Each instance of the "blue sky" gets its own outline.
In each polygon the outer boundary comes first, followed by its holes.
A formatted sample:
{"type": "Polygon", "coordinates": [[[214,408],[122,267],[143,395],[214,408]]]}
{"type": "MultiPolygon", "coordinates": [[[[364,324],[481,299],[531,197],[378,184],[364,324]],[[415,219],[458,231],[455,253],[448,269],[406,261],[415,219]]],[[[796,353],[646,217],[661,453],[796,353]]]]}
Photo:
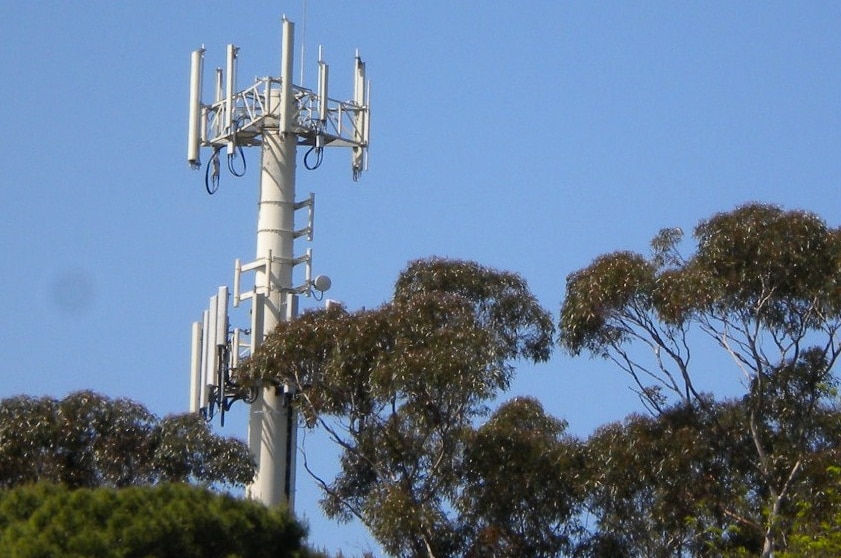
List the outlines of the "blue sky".
{"type": "MultiPolygon", "coordinates": [[[[331,97],[350,98],[353,53],[359,47],[373,85],[370,171],[353,184],[347,150],[328,151],[321,169],[297,172],[298,197],[316,193],[314,271],[332,276],[330,296],[354,308],[375,306],[389,299],[393,281],[409,260],[433,255],[467,259],[522,274],[543,303],[557,315],[566,277],[600,254],[621,248],[646,252],[650,238],[663,226],[691,228],[701,219],[752,200],[818,212],[832,227],[841,224],[841,4],[829,2],[348,2],[344,1],[232,2],[180,0],[176,2],[4,2],[0,8],[2,94],[0,148],[0,289],[3,293],[0,397],[21,393],[61,396],[81,388],[136,399],[160,415],[187,409],[190,327],[219,285],[231,284],[234,258],[252,259],[255,248],[257,172],[238,179],[224,173],[219,193],[207,196],[201,174],[185,164],[189,52],[206,44],[206,75],[223,62],[226,43],[239,45],[239,88],[258,76],[279,74],[281,14],[296,22],[296,81],[301,72],[300,45],[305,53],[303,86],[315,87],[317,47],[321,43],[331,68],[331,97]]],[[[597,426],[639,408],[623,376],[606,363],[567,357],[558,351],[549,364],[522,367],[513,393],[537,394],[550,412],[569,421],[571,431],[584,437],[597,426]]],[[[298,509],[310,520],[314,544],[352,553],[375,547],[359,527],[340,528],[321,518],[311,482],[299,475],[298,509]]],[[[308,447],[329,476],[332,454],[317,437],[307,436],[308,447]]],[[[709,389],[728,390],[739,377],[734,369],[709,375],[709,389]]],[[[245,421],[234,418],[223,433],[245,437],[245,421]]],[[[255,169],[257,152],[245,155],[255,169]]]]}

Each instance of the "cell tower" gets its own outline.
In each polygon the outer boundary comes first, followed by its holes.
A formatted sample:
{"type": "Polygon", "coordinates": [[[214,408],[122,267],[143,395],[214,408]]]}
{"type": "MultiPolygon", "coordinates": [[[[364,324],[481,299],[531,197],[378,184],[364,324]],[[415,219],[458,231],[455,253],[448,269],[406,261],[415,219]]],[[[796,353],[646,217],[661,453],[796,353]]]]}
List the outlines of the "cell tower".
{"type": "Polygon", "coordinates": [[[328,290],[331,281],[326,276],[311,277],[312,250],[296,255],[294,242],[301,237],[312,240],[314,196],[296,202],[295,189],[297,146],[308,147],[302,161],[309,170],[320,166],[325,147],[348,147],[352,149],[351,167],[354,181],[366,169],[369,132],[369,85],[365,77],[365,65],[356,52],[352,101],[338,101],[328,97],[328,65],[319,57],[318,83],[316,92],[293,84],[294,23],[282,18],[281,76],[257,78],[250,87],[237,92],[236,67],[239,48],[228,44],[225,70],[217,67],[213,103],[202,104],[204,47],[193,52],[191,58],[187,159],[190,166],[199,170],[201,147],[212,149],[205,172],[205,187],[212,194],[219,186],[220,154],[224,149],[229,171],[238,177],[245,173],[244,147],[259,147],[261,152],[256,259],[244,264],[236,260],[232,292],[224,285],[212,298],[201,322],[193,323],[192,340],[190,409],[210,420],[218,413],[224,425],[224,414],[237,399],[250,404],[248,443],[259,467],[254,483],[247,488],[247,495],[271,506],[286,503],[292,510],[294,506],[297,436],[296,385],[285,385],[258,390],[245,390],[231,381],[231,371],[258,348],[279,322],[295,319],[299,296],[328,290]],[[249,329],[230,328],[228,312],[229,298],[235,308],[245,301],[251,300],[251,321],[249,329]],[[253,289],[241,289],[242,275],[254,272],[253,289]],[[293,268],[303,265],[305,274],[301,284],[294,285],[293,268]],[[296,229],[295,214],[306,209],[307,225],[296,229]]]}

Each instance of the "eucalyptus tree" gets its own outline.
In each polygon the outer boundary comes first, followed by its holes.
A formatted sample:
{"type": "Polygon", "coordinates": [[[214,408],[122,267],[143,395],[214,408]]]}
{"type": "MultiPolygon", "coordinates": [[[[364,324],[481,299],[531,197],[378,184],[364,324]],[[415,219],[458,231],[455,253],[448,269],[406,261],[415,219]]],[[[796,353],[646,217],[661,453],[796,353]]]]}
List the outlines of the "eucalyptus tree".
{"type": "MultiPolygon", "coordinates": [[[[239,383],[297,387],[295,402],[308,426],[322,428],[341,450],[340,471],[334,479],[318,479],[323,490],[322,506],[330,518],[360,518],[387,552],[396,556],[458,556],[473,544],[459,511],[465,487],[465,468],[479,477],[487,472],[465,461],[465,453],[475,438],[474,421],[487,414],[490,402],[510,386],[516,358],[545,362],[551,353],[554,331],[551,315],[541,307],[521,277],[470,262],[436,259],[412,261],[397,279],[392,300],[375,309],[348,312],[336,309],[307,312],[294,321],[281,323],[237,373],[239,383]]],[[[476,512],[475,506],[465,504],[467,511],[476,512]]]]}
{"type": "Polygon", "coordinates": [[[583,533],[578,520],[584,496],[585,466],[581,443],[566,432],[567,423],[546,414],[540,402],[531,397],[518,397],[504,404],[494,412],[488,421],[467,437],[462,469],[464,487],[457,504],[467,540],[471,541],[467,556],[478,558],[489,556],[548,558],[571,554],[583,533]]]}
{"type": "Polygon", "coordinates": [[[751,513],[731,516],[732,525],[759,537],[761,556],[770,556],[785,545],[786,516],[800,486],[809,482],[805,472],[812,460],[838,444],[825,418],[831,410],[836,381],[833,371],[841,346],[838,334],[841,323],[841,234],[814,214],[752,203],[701,221],[694,230],[695,252],[685,257],[679,249],[683,240],[680,229],[664,229],[652,242],[651,256],[621,251],[602,256],[567,278],[566,295],[561,307],[560,344],[573,355],[587,353],[612,360],[626,373],[647,409],[660,416],[677,402],[716,415],[710,399],[703,392],[704,374],[722,374],[722,370],[698,370],[698,354],[712,346],[729,356],[746,389],[738,436],[714,420],[709,425],[719,435],[747,439],[754,473],[749,493],[755,500],[751,513]]]}
{"type": "Polygon", "coordinates": [[[762,541],[753,528],[746,528],[732,518],[752,518],[755,510],[752,491],[751,444],[741,433],[742,405],[739,401],[711,402],[703,409],[683,403],[665,409],[657,416],[633,414],[618,422],[600,426],[584,444],[586,488],[585,508],[596,524],[582,540],[583,556],[617,556],[681,557],[686,556],[755,556],[761,552],[762,541]]]}
{"type": "Polygon", "coordinates": [[[59,400],[48,397],[17,396],[0,400],[0,487],[7,488],[44,481],[63,484],[70,488],[121,487],[169,482],[188,482],[206,485],[244,486],[254,477],[255,465],[246,445],[241,441],[216,435],[197,414],[173,415],[159,419],[139,403],[123,398],[111,399],[90,391],[79,391],[59,400]]]}

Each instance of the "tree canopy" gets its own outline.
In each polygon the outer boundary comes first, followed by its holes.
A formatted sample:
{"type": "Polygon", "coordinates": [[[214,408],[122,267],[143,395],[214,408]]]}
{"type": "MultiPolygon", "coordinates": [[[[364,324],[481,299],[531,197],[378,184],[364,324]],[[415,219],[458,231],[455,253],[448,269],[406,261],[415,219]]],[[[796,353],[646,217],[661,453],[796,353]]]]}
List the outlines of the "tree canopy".
{"type": "MultiPolygon", "coordinates": [[[[695,251],[686,258],[681,252],[682,234],[679,229],[665,229],[653,240],[651,256],[621,251],[598,257],[590,266],[569,275],[560,320],[560,344],[574,356],[584,352],[613,360],[630,378],[644,404],[655,415],[666,416],[675,404],[692,408],[718,439],[728,441],[725,450],[750,456],[741,481],[745,508],[724,510],[729,521],[718,528],[747,532],[759,541],[759,553],[766,557],[785,547],[791,507],[808,496],[811,476],[806,472],[837,451],[836,376],[832,373],[841,347],[838,331],[841,324],[841,235],[814,214],[759,204],[749,204],[700,222],[694,231],[695,251]],[[692,356],[716,346],[731,358],[747,389],[735,412],[726,414],[698,387],[705,374],[722,373],[717,370],[698,371],[692,356]]],[[[729,490],[727,475],[714,476],[717,490],[729,490]]],[[[696,452],[691,444],[682,444],[683,451],[696,452]]],[[[643,501],[633,503],[640,510],[643,501]]]]}
{"type": "MultiPolygon", "coordinates": [[[[546,413],[537,398],[521,397],[498,403],[512,382],[517,361],[543,362],[549,358],[556,334],[550,312],[543,309],[520,276],[469,262],[436,258],[411,262],[396,281],[392,299],[377,308],[351,312],[336,308],[307,312],[294,321],[280,323],[255,354],[234,371],[236,381],[246,387],[294,386],[294,402],[308,428],[321,428],[340,449],[340,470],[333,479],[320,478],[304,457],[304,466],[321,485],[326,515],[342,520],[358,517],[389,554],[401,557],[539,557],[828,556],[837,554],[836,523],[841,514],[838,461],[841,456],[841,411],[835,367],[841,345],[841,234],[813,214],[752,203],[699,222],[689,255],[680,229],[665,229],[654,238],[650,255],[624,251],[603,255],[569,277],[560,315],[560,344],[572,355],[588,354],[609,359],[625,372],[647,411],[598,428],[586,441],[567,434],[565,422],[546,413]],[[723,398],[704,391],[709,378],[729,370],[742,379],[743,391],[723,398]],[[709,357],[717,348],[733,365],[709,357]]],[[[21,556],[39,556],[62,544],[62,555],[94,555],[121,540],[138,541],[140,551],[102,556],[185,555],[218,536],[248,545],[238,534],[261,530],[261,536],[285,537],[281,552],[298,552],[301,531],[280,512],[241,510],[236,503],[225,519],[208,512],[187,516],[194,542],[168,534],[169,510],[212,509],[218,504],[170,482],[241,485],[253,478],[254,464],[244,443],[214,435],[198,414],[157,418],[135,402],[80,391],[62,400],[21,396],[0,401],[0,522],[0,537],[16,544],[21,556]],[[160,522],[138,511],[165,508],[160,522]],[[147,497],[129,487],[152,485],[147,497]],[[118,518],[137,515],[136,526],[118,518]]],[[[227,556],[257,556],[245,546],[224,546],[227,556]]]]}
{"type": "Polygon", "coordinates": [[[43,481],[62,484],[72,488],[121,487],[169,482],[192,482],[209,486],[215,484],[243,486],[254,477],[255,465],[246,445],[238,440],[215,435],[202,418],[195,414],[174,415],[159,419],[139,403],[126,399],[111,399],[89,391],[80,391],[59,400],[47,397],[17,396],[0,400],[0,487],[8,488],[43,481]]]}
{"type": "Polygon", "coordinates": [[[213,493],[201,488],[183,484],[163,484],[152,487],[70,489],[65,486],[41,483],[0,491],[0,555],[21,558],[56,556],[71,558],[137,558],[153,556],[163,558],[303,558],[310,555],[301,546],[306,531],[282,509],[269,509],[258,503],[213,493]]]}
{"type": "Polygon", "coordinates": [[[582,510],[585,465],[581,443],[566,433],[567,423],[546,414],[541,404],[532,397],[520,397],[505,403],[495,411],[489,420],[467,436],[461,470],[464,486],[457,502],[468,541],[473,541],[466,556],[479,558],[485,556],[509,556],[552,557],[571,552],[581,532],[576,517],[582,510]]]}
{"type": "MultiPolygon", "coordinates": [[[[286,384],[298,386],[296,402],[308,425],[323,428],[341,449],[341,470],[334,480],[320,480],[324,492],[323,507],[329,516],[344,519],[358,517],[388,552],[396,556],[454,556],[467,551],[478,537],[488,535],[489,529],[467,530],[464,518],[475,517],[484,524],[498,524],[506,514],[526,514],[526,503],[506,509],[479,510],[479,485],[496,473],[467,458],[469,452],[479,453],[488,436],[501,436],[501,431],[474,432],[473,422],[488,412],[487,405],[509,386],[514,371],[512,362],[518,358],[541,362],[550,356],[554,331],[551,315],[540,306],[522,277],[464,261],[430,259],[411,262],[397,280],[392,300],[375,309],[350,312],[335,309],[309,312],[294,321],[281,323],[255,354],[237,372],[237,382],[280,386],[286,384]],[[468,492],[468,482],[476,485],[468,492]]],[[[505,544],[526,544],[531,536],[528,524],[515,533],[505,524],[505,544]]],[[[552,439],[563,429],[532,407],[521,411],[534,416],[534,424],[553,425],[554,431],[544,435],[552,439]]],[[[553,521],[561,521],[573,508],[563,504],[553,511],[553,521]]],[[[538,456],[522,470],[551,466],[538,456]]],[[[499,424],[511,422],[503,416],[497,416],[499,424]]],[[[538,451],[541,438],[531,438],[538,451]]],[[[517,430],[517,426],[509,424],[505,432],[517,430]]],[[[538,495],[520,493],[525,498],[538,495]]]]}
{"type": "Polygon", "coordinates": [[[304,463],[323,488],[322,506],[330,518],[359,518],[389,554],[402,557],[559,556],[601,557],[766,556],[832,546],[826,527],[839,514],[832,470],[841,449],[841,423],[834,366],[838,353],[841,296],[836,277],[841,256],[838,233],[812,214],[753,204],[702,221],[695,230],[696,247],[688,258],[679,251],[685,243],[679,229],[665,229],[653,241],[650,256],[622,251],[597,258],[591,265],[569,276],[560,318],[560,344],[573,355],[586,353],[610,359],[628,374],[648,413],[603,426],[585,441],[566,434],[566,423],[545,413],[538,400],[522,396],[490,409],[511,384],[517,359],[541,362],[549,357],[554,333],[550,317],[519,276],[468,262],[438,259],[412,261],[398,278],[392,299],[378,308],[351,312],[336,308],[305,313],[295,321],[281,323],[256,353],[236,371],[237,381],[249,386],[297,386],[295,402],[308,427],[322,428],[340,449],[340,472],[332,479],[322,479],[304,463]],[[701,389],[707,374],[723,374],[726,366],[698,368],[698,354],[720,348],[743,380],[744,393],[719,399],[701,389]]]}

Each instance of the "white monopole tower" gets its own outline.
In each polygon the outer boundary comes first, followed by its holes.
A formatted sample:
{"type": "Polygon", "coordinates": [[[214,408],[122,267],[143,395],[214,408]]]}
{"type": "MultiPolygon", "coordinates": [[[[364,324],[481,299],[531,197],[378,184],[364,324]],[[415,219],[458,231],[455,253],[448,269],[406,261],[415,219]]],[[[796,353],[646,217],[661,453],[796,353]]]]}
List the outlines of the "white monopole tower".
{"type": "Polygon", "coordinates": [[[204,47],[192,53],[191,63],[188,139],[188,163],[195,169],[201,168],[200,153],[202,146],[213,149],[205,171],[205,184],[209,193],[215,192],[219,184],[221,154],[224,149],[229,171],[237,177],[245,174],[244,147],[259,147],[261,156],[255,261],[244,264],[236,260],[232,293],[223,285],[212,298],[202,321],[193,324],[190,411],[200,412],[209,420],[219,412],[224,425],[224,414],[237,399],[250,404],[248,443],[258,465],[257,479],[248,488],[248,495],[272,506],[284,503],[294,508],[297,419],[294,385],[277,385],[254,392],[242,389],[231,380],[231,373],[241,358],[253,353],[279,322],[296,318],[299,296],[329,289],[329,279],[323,276],[311,278],[311,250],[296,254],[296,239],[312,240],[314,195],[297,202],[295,189],[297,150],[299,145],[308,148],[303,161],[308,169],[318,168],[325,147],[351,147],[353,180],[367,167],[369,108],[365,64],[355,56],[353,100],[338,101],[328,97],[328,65],[319,58],[318,86],[316,92],[292,83],[293,67],[294,24],[284,18],[280,77],[259,78],[247,89],[236,91],[236,64],[239,48],[228,44],[225,70],[216,69],[214,103],[202,104],[204,47]],[[235,307],[246,301],[251,301],[251,322],[247,329],[231,328],[228,315],[229,298],[235,307]],[[253,273],[253,289],[241,289],[243,275],[253,273]],[[296,214],[306,211],[307,224],[296,228],[296,214]],[[303,265],[303,276],[296,285],[294,270],[303,265]]]}

